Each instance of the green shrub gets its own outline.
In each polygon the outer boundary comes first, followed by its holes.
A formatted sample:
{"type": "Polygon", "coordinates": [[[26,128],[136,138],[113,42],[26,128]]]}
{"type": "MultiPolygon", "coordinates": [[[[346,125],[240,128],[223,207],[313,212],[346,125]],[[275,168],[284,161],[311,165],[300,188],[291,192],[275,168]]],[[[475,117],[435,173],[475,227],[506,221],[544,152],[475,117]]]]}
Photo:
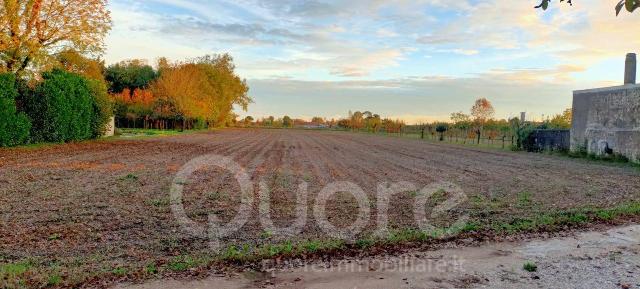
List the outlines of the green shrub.
{"type": "Polygon", "coordinates": [[[27,116],[23,113],[17,113],[16,104],[15,100],[18,95],[18,90],[16,86],[16,80],[14,74],[0,74],[0,146],[5,147],[18,145],[26,143],[29,138],[29,133],[31,128],[31,124],[27,116]]]}
{"type": "Polygon", "coordinates": [[[79,75],[59,70],[54,70],[42,74],[43,80],[32,91],[23,96],[25,100],[25,109],[32,121],[32,140],[36,142],[58,142],[75,141],[89,139],[94,136],[94,124],[95,110],[91,87],[88,81],[79,75]]]}
{"type": "Polygon", "coordinates": [[[523,265],[523,269],[528,272],[536,272],[538,270],[538,266],[535,263],[531,262],[527,262],[523,265]]]}
{"type": "Polygon", "coordinates": [[[95,80],[88,80],[89,87],[93,100],[93,107],[94,117],[91,123],[92,133],[92,138],[97,138],[103,136],[105,133],[107,125],[113,115],[114,109],[114,105],[109,96],[106,84],[95,80]]]}
{"type": "Polygon", "coordinates": [[[530,124],[525,124],[521,126],[516,130],[517,142],[517,149],[520,150],[527,150],[527,152],[530,148],[530,144],[526,143],[529,139],[531,134],[537,129],[536,127],[530,124]]]}

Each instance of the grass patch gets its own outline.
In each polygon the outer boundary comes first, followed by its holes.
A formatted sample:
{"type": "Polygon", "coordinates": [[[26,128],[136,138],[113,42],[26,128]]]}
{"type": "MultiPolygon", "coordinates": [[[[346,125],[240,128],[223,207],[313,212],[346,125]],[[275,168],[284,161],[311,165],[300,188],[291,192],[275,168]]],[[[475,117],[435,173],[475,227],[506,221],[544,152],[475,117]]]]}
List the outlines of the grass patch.
{"type": "Polygon", "coordinates": [[[50,235],[48,238],[49,241],[59,240],[63,237],[60,234],[57,233],[50,235]]]}
{"type": "Polygon", "coordinates": [[[461,233],[474,232],[478,231],[482,228],[481,227],[478,223],[472,222],[468,223],[466,223],[461,229],[461,233]]]}
{"type": "Polygon", "coordinates": [[[275,244],[265,244],[254,247],[245,244],[242,246],[236,245],[230,246],[219,256],[221,261],[242,263],[245,262],[252,262],[266,259],[270,259],[279,256],[291,257],[332,252],[346,249],[346,243],[342,240],[332,240],[311,240],[298,242],[286,241],[275,244]]]}
{"type": "Polygon", "coordinates": [[[119,276],[126,276],[128,272],[128,270],[126,268],[122,267],[117,267],[111,271],[114,275],[119,276]]]}
{"type": "Polygon", "coordinates": [[[526,262],[523,266],[523,270],[527,271],[528,272],[536,272],[538,270],[538,266],[535,263],[531,262],[526,262]]]}
{"type": "Polygon", "coordinates": [[[262,232],[260,236],[261,239],[268,239],[272,237],[273,236],[273,232],[266,230],[262,232]]]}
{"type": "Polygon", "coordinates": [[[552,231],[560,230],[566,227],[577,227],[591,222],[606,221],[625,216],[635,216],[640,215],[640,201],[608,209],[581,209],[540,214],[530,218],[516,218],[506,221],[491,221],[484,223],[480,221],[469,222],[454,227],[438,228],[428,231],[416,229],[406,229],[390,231],[386,236],[379,237],[367,236],[360,238],[353,243],[349,244],[342,240],[311,240],[295,243],[288,241],[277,244],[265,244],[257,247],[243,246],[231,246],[221,255],[221,260],[237,262],[248,262],[281,256],[292,257],[314,254],[321,254],[338,251],[354,249],[363,250],[377,246],[393,246],[405,244],[418,244],[461,233],[474,233],[515,234],[545,230],[552,231]]]}
{"type": "Polygon", "coordinates": [[[170,205],[170,199],[168,198],[161,198],[157,199],[154,199],[145,201],[146,204],[151,206],[158,207],[166,207],[170,205]]]}
{"type": "Polygon", "coordinates": [[[301,251],[306,252],[313,253],[311,254],[318,252],[318,251],[321,247],[321,243],[318,241],[309,241],[299,246],[300,249],[301,247],[301,251]]]}
{"type": "Polygon", "coordinates": [[[481,229],[490,230],[500,234],[510,234],[522,232],[527,232],[543,230],[550,230],[554,231],[560,229],[565,226],[579,226],[588,223],[592,223],[604,221],[608,221],[625,216],[635,216],[640,215],[640,202],[634,202],[607,209],[588,208],[542,214],[536,216],[531,218],[515,218],[510,221],[504,222],[495,222],[481,229]]]}
{"type": "MultiPolygon", "coordinates": [[[[11,277],[15,278],[20,276],[26,273],[32,266],[33,265],[29,262],[19,262],[21,263],[17,263],[0,265],[0,276],[5,278],[9,278],[10,279],[11,277]]],[[[2,279],[4,278],[0,278],[0,280],[2,279]]]]}
{"type": "Polygon", "coordinates": [[[517,201],[518,207],[523,208],[525,208],[531,206],[532,202],[532,194],[529,192],[523,192],[518,195],[518,199],[517,201]]]}
{"type": "Polygon", "coordinates": [[[145,273],[154,275],[158,273],[159,272],[157,267],[155,263],[149,263],[145,268],[145,273]]]}
{"type": "Polygon", "coordinates": [[[33,264],[30,262],[17,262],[19,263],[5,264],[0,264],[0,287],[5,288],[27,288],[26,281],[31,273],[31,269],[33,268],[33,264]]]}
{"type": "Polygon", "coordinates": [[[150,129],[128,129],[118,129],[120,137],[139,137],[162,136],[171,136],[183,134],[189,132],[193,132],[191,131],[166,130],[150,129]]]}
{"type": "Polygon", "coordinates": [[[132,174],[129,174],[120,178],[121,181],[136,181],[140,178],[136,175],[131,173],[132,174]]]}
{"type": "Polygon", "coordinates": [[[198,266],[198,263],[193,257],[185,255],[184,256],[180,256],[176,257],[170,262],[168,264],[168,268],[173,271],[178,272],[180,272],[185,271],[198,266]]]}
{"type": "Polygon", "coordinates": [[[49,276],[47,283],[48,286],[54,286],[58,285],[62,282],[62,278],[60,275],[56,274],[49,276]]]}
{"type": "Polygon", "coordinates": [[[364,238],[357,240],[355,244],[358,248],[362,249],[366,249],[375,245],[376,242],[374,238],[372,237],[367,237],[365,238],[364,238]]]}
{"type": "Polygon", "coordinates": [[[619,164],[627,164],[635,167],[640,169],[640,159],[635,161],[630,159],[622,154],[616,153],[605,155],[595,155],[597,154],[587,152],[586,148],[584,147],[574,151],[560,152],[554,152],[554,154],[571,158],[578,159],[584,159],[589,161],[610,163],[619,164]]]}
{"type": "MultiPolygon", "coordinates": [[[[521,217],[501,221],[482,218],[456,227],[442,228],[426,231],[415,229],[405,229],[392,231],[383,236],[366,235],[351,243],[335,239],[318,239],[299,241],[285,241],[280,243],[256,245],[246,244],[229,246],[222,253],[216,254],[203,252],[190,255],[181,255],[169,260],[156,260],[123,268],[119,267],[114,269],[97,272],[84,272],[82,277],[61,277],[58,273],[81,265],[69,263],[61,265],[54,270],[43,268],[33,267],[35,263],[28,262],[0,265],[0,280],[8,280],[8,285],[20,288],[27,278],[31,278],[33,274],[44,274],[37,278],[49,286],[77,287],[90,278],[107,278],[115,276],[125,276],[147,278],[154,275],[184,272],[196,268],[201,268],[229,262],[242,265],[275,258],[315,258],[326,255],[354,252],[376,248],[392,248],[403,245],[411,247],[434,242],[446,242],[451,233],[462,232],[461,238],[469,238],[479,234],[480,236],[496,234],[517,234],[529,232],[563,230],[569,227],[579,227],[592,222],[606,222],[628,216],[640,216],[640,200],[610,208],[585,208],[565,211],[549,212],[528,217],[521,217]]],[[[179,241],[171,238],[164,241],[170,243],[168,247],[179,245],[179,241]]],[[[538,268],[532,262],[527,268],[538,268]]],[[[94,264],[99,261],[85,261],[94,264]]],[[[523,270],[529,270],[523,266],[523,270]]]]}
{"type": "Polygon", "coordinates": [[[441,189],[437,191],[430,196],[428,205],[433,206],[439,205],[440,204],[447,200],[447,195],[446,191],[441,189]]]}
{"type": "Polygon", "coordinates": [[[222,191],[223,192],[217,191],[213,191],[215,192],[210,192],[206,194],[207,199],[211,200],[212,201],[226,201],[231,200],[231,196],[229,193],[222,191]]]}

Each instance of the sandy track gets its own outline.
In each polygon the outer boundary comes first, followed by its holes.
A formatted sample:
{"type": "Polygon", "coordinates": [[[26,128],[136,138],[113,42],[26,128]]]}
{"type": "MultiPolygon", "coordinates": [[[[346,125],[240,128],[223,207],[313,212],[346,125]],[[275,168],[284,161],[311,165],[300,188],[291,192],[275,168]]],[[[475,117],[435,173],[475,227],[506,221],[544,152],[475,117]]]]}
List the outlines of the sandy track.
{"type": "MultiPolygon", "coordinates": [[[[336,132],[243,129],[139,140],[106,141],[64,145],[35,149],[0,149],[0,257],[6,261],[17,261],[32,257],[50,260],[92,259],[92,266],[144,263],[148,259],[168,259],[178,255],[206,249],[207,242],[181,233],[168,205],[169,187],[176,172],[191,159],[206,154],[218,154],[230,157],[247,169],[253,182],[264,180],[272,186],[272,215],[277,226],[285,226],[292,222],[296,200],[295,190],[301,181],[309,182],[309,205],[324,186],[335,181],[350,181],[362,187],[371,200],[373,213],[377,185],[383,182],[409,181],[420,187],[439,181],[451,182],[460,186],[469,197],[492,202],[491,211],[468,202],[459,209],[475,218],[498,219],[516,214],[525,216],[551,210],[588,206],[605,207],[640,198],[640,173],[637,169],[544,155],[485,150],[398,138],[336,132]],[[523,207],[517,203],[524,192],[531,203],[523,207]]],[[[238,197],[236,184],[228,173],[213,170],[197,176],[197,181],[185,191],[185,206],[189,217],[204,223],[212,210],[224,221],[233,217],[238,197]]],[[[395,197],[391,202],[390,222],[393,227],[410,227],[415,225],[409,212],[414,203],[409,193],[395,197]]],[[[352,210],[357,209],[353,200],[347,195],[334,198],[328,206],[330,221],[339,227],[353,223],[352,210]]],[[[262,237],[263,231],[254,213],[248,224],[227,240],[228,244],[242,242],[257,243],[273,241],[262,237]]],[[[323,238],[321,231],[310,221],[297,239],[323,238]]],[[[366,230],[371,231],[375,225],[373,216],[366,230]]]]}

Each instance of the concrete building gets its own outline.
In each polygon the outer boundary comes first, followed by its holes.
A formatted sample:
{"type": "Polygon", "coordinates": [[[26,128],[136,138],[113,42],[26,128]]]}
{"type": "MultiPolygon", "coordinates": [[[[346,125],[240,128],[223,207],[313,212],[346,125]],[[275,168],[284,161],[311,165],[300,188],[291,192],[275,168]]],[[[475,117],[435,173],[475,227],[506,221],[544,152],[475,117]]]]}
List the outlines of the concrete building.
{"type": "Polygon", "coordinates": [[[600,155],[616,153],[624,155],[634,161],[640,161],[640,85],[636,84],[636,54],[628,54],[625,68],[624,85],[620,86],[574,91],[573,104],[573,124],[571,132],[571,146],[572,150],[586,149],[589,153],[594,153],[600,155]]]}

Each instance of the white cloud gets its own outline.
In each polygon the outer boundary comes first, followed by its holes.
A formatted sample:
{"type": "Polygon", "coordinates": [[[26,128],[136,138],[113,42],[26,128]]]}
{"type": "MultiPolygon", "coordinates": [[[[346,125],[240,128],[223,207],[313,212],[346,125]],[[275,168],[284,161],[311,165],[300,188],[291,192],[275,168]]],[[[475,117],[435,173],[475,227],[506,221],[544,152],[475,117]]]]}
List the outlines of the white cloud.
{"type": "Polygon", "coordinates": [[[479,51],[474,49],[462,49],[458,48],[456,49],[449,50],[445,50],[443,51],[448,51],[457,54],[464,55],[468,56],[475,55],[479,54],[479,51]]]}
{"type": "Polygon", "coordinates": [[[395,37],[399,36],[398,33],[395,32],[391,30],[385,28],[381,28],[376,31],[376,35],[379,37],[387,38],[390,37],[395,37]]]}
{"type": "Polygon", "coordinates": [[[106,60],[110,63],[128,58],[145,58],[151,60],[161,56],[179,59],[211,53],[231,52],[242,76],[251,79],[252,94],[258,102],[253,109],[258,113],[278,112],[285,108],[307,111],[300,115],[334,115],[366,105],[386,115],[414,119],[428,115],[439,117],[445,112],[464,110],[477,94],[494,98],[503,116],[525,110],[549,114],[570,106],[571,89],[616,83],[622,71],[599,70],[594,73],[588,69],[605,60],[619,58],[621,63],[626,52],[637,51],[640,43],[636,27],[640,27],[639,15],[624,13],[615,18],[612,2],[596,0],[583,0],[571,7],[555,2],[550,10],[543,12],[532,8],[536,1],[490,0],[484,1],[414,0],[387,1],[383,0],[320,1],[272,0],[137,0],[131,1],[115,0],[111,4],[115,28],[108,38],[106,60]],[[598,81],[583,79],[586,73],[594,74],[598,81]],[[454,77],[432,77],[443,73],[454,77]],[[279,107],[266,102],[278,103],[279,107]]]}

